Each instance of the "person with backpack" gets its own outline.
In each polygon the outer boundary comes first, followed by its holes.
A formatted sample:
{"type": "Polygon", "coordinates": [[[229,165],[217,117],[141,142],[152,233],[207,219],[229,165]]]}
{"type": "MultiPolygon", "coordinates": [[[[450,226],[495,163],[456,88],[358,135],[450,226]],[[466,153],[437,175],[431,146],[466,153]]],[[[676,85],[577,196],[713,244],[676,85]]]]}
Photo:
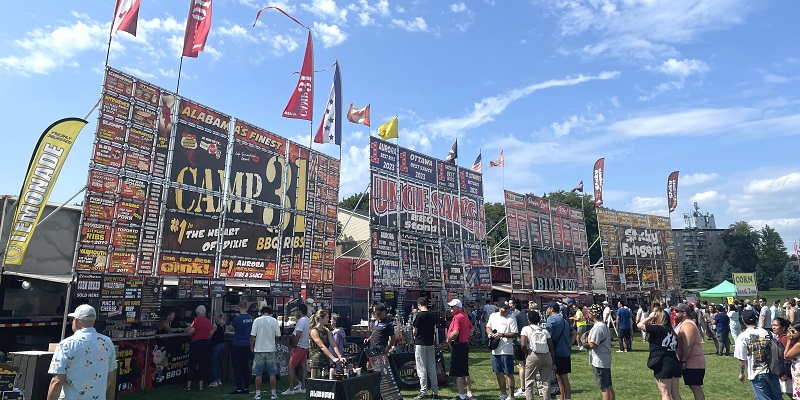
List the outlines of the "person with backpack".
{"type": "Polygon", "coordinates": [[[781,400],[781,393],[777,375],[770,373],[770,362],[771,342],[778,342],[771,333],[758,326],[759,315],[752,309],[744,309],[742,313],[742,320],[747,328],[736,338],[734,355],[740,362],[740,371],[738,377],[739,381],[744,382],[746,378],[751,382],[751,386],[757,400],[781,400]]]}
{"type": "MultiPolygon", "coordinates": [[[[790,326],[789,321],[780,317],[772,319],[771,330],[782,346],[779,352],[782,358],[788,343],[787,332],[790,326]]],[[[784,359],[779,376],[779,385],[782,393],[786,394],[792,399],[791,361],[786,361],[784,356],[784,359]]]]}
{"type": "Polygon", "coordinates": [[[800,323],[796,323],[791,325],[787,332],[787,344],[785,348],[784,355],[785,361],[790,362],[791,366],[790,370],[791,374],[792,388],[792,398],[800,398],[800,323]]]}
{"type": "Polygon", "coordinates": [[[538,390],[536,376],[538,373],[543,384],[543,400],[550,400],[550,378],[553,372],[554,358],[554,346],[548,330],[540,327],[541,317],[539,313],[534,310],[530,310],[527,314],[528,324],[522,328],[520,339],[523,350],[527,353],[525,364],[524,377],[524,387],[526,400],[533,400],[535,395],[538,390]]]}

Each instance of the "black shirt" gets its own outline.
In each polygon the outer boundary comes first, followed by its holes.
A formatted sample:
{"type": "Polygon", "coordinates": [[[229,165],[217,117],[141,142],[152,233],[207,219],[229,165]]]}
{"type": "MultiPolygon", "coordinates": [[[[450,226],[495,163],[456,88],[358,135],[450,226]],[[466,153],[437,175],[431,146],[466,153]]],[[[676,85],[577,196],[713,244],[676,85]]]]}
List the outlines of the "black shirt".
{"type": "Polygon", "coordinates": [[[375,354],[385,353],[387,348],[389,336],[394,336],[394,326],[389,321],[387,317],[382,320],[376,321],[368,343],[369,349],[373,350],[374,355],[375,354]]]}
{"type": "Polygon", "coordinates": [[[413,325],[415,327],[417,332],[414,338],[414,345],[430,346],[434,345],[434,340],[435,328],[437,324],[440,324],[439,316],[433,312],[429,311],[419,311],[416,316],[413,325]]]}

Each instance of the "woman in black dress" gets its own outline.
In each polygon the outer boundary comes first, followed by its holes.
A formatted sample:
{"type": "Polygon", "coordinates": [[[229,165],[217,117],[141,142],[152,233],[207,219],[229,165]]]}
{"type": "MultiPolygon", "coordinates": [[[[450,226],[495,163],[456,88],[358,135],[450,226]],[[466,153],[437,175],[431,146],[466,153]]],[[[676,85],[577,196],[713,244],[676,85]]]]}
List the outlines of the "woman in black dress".
{"type": "Polygon", "coordinates": [[[675,352],[678,346],[678,339],[671,325],[670,319],[664,311],[658,310],[651,313],[649,317],[638,323],[637,328],[647,331],[650,352],[647,364],[648,368],[652,369],[660,392],[662,400],[681,400],[679,389],[679,380],[682,371],[681,364],[675,352]]]}

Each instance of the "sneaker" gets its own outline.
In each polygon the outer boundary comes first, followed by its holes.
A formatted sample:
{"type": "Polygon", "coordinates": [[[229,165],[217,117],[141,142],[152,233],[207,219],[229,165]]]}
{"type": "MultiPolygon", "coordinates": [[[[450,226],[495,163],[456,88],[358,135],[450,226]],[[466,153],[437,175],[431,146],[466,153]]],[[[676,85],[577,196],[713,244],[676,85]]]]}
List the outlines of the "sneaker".
{"type": "Polygon", "coordinates": [[[296,392],[301,390],[302,388],[301,384],[299,383],[293,388],[294,392],[295,390],[296,392]]]}
{"type": "MultiPolygon", "coordinates": [[[[291,395],[297,393],[291,388],[290,388],[280,394],[284,395],[291,395]]],[[[236,393],[231,393],[234,394],[236,393]]]]}
{"type": "Polygon", "coordinates": [[[256,393],[254,396],[254,400],[261,400],[261,395],[260,393],[256,393]]]}
{"type": "Polygon", "coordinates": [[[498,398],[498,400],[507,400],[508,398],[509,397],[503,394],[501,394],[498,398]]]}
{"type": "Polygon", "coordinates": [[[618,350],[615,352],[619,353],[623,353],[623,350],[618,350]]]}
{"type": "Polygon", "coordinates": [[[525,396],[525,389],[521,388],[520,388],[516,390],[514,394],[514,397],[521,397],[525,396]]]}
{"type": "Polygon", "coordinates": [[[276,394],[272,394],[270,398],[271,400],[275,400],[278,399],[278,395],[276,394]]]}
{"type": "Polygon", "coordinates": [[[219,386],[216,382],[212,382],[208,384],[208,387],[213,388],[219,387],[219,386]]]}
{"type": "Polygon", "coordinates": [[[228,394],[234,395],[241,394],[243,393],[242,389],[237,389],[233,391],[228,394]]]}
{"type": "Polygon", "coordinates": [[[301,388],[296,390],[293,392],[296,394],[304,394],[306,393],[306,389],[305,388],[301,388]]]}
{"type": "Polygon", "coordinates": [[[242,389],[241,393],[239,394],[248,394],[250,393],[249,390],[250,389],[242,389]]]}

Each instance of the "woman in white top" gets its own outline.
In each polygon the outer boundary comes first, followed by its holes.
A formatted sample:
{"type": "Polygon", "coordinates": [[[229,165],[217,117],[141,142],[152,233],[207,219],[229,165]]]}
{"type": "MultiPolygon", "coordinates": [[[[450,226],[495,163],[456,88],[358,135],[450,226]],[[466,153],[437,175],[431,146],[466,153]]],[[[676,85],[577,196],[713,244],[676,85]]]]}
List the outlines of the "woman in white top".
{"type": "Polygon", "coordinates": [[[734,306],[730,306],[727,315],[730,321],[729,324],[731,334],[734,342],[739,334],[741,333],[740,317],[736,307],[734,306]]]}
{"type": "MultiPolygon", "coordinates": [[[[638,310],[637,313],[636,317],[636,321],[635,321],[637,325],[642,321],[649,317],[649,313],[647,309],[647,306],[643,304],[638,310]]],[[[647,334],[646,330],[640,330],[642,337],[642,341],[645,342],[647,341],[647,334]]]]}
{"type": "Polygon", "coordinates": [[[536,311],[532,310],[527,313],[529,324],[522,328],[520,336],[520,340],[523,351],[527,354],[524,372],[525,380],[524,385],[526,400],[533,400],[536,392],[538,390],[536,378],[537,373],[539,374],[543,385],[543,400],[550,400],[550,378],[552,374],[554,362],[554,346],[549,331],[540,327],[541,315],[536,311]]]}

